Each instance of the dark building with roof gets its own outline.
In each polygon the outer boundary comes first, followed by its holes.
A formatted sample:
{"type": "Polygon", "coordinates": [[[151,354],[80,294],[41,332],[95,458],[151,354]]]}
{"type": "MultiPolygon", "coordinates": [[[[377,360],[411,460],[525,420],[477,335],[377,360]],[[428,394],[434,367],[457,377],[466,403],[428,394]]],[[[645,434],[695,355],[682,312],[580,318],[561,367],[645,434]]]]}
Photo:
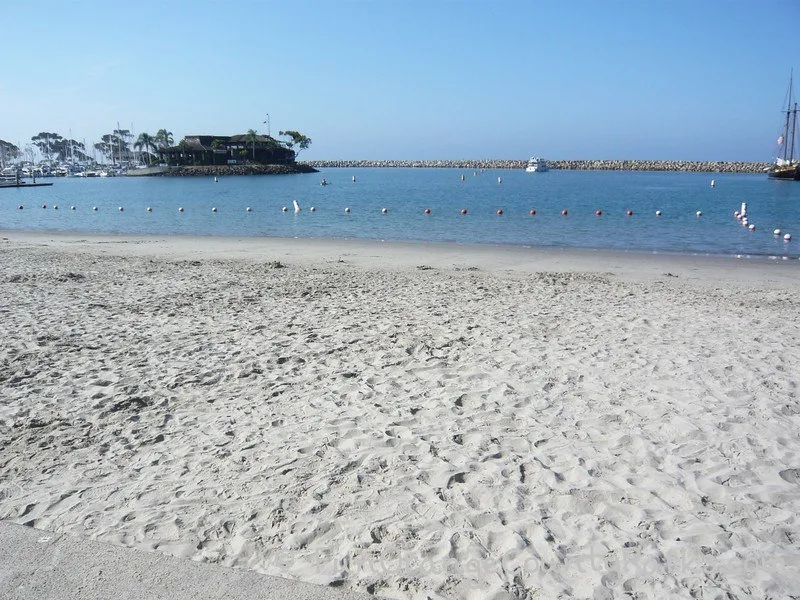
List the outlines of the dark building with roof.
{"type": "Polygon", "coordinates": [[[293,150],[284,146],[280,141],[268,136],[242,134],[230,136],[206,135],[187,135],[177,146],[157,150],[160,160],[170,165],[215,165],[238,164],[294,164],[296,155],[293,150]]]}

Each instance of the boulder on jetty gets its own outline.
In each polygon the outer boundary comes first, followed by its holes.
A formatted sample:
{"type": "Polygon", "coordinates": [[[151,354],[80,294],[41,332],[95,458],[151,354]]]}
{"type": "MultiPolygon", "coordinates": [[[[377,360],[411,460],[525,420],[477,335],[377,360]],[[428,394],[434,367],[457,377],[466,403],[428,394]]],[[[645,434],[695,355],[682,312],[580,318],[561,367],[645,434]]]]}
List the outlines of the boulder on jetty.
{"type": "Polygon", "coordinates": [[[298,164],[286,164],[264,165],[260,164],[228,165],[186,166],[177,166],[171,167],[165,172],[158,175],[165,176],[222,176],[245,175],[265,175],[311,173],[318,172],[315,168],[307,164],[296,163],[298,164]]]}
{"type": "MultiPolygon", "coordinates": [[[[547,162],[552,170],[604,170],[627,171],[665,171],[731,173],[764,173],[771,163],[752,162],[649,160],[555,160],[547,162]]],[[[303,164],[318,168],[367,168],[371,167],[382,168],[451,168],[474,169],[525,169],[528,160],[469,160],[383,161],[353,160],[351,161],[308,161],[303,164]]]]}

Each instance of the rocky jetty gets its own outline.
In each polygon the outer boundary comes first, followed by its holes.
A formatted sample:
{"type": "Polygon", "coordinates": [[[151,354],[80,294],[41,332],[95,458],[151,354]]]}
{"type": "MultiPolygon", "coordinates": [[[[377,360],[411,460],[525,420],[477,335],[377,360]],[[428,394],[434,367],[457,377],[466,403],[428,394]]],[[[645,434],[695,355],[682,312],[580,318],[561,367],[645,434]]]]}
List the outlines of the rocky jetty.
{"type": "MultiPolygon", "coordinates": [[[[547,162],[552,170],[604,170],[627,171],[667,171],[690,172],[736,173],[763,173],[771,163],[755,162],[645,160],[555,160],[547,162]]],[[[309,161],[304,164],[317,168],[330,168],[334,167],[355,168],[452,168],[477,169],[525,169],[528,160],[447,160],[401,161],[382,160],[378,161],[358,160],[330,161],[309,161]]]]}
{"type": "Polygon", "coordinates": [[[167,176],[222,176],[245,175],[265,175],[311,173],[318,171],[312,166],[303,162],[290,165],[262,165],[258,164],[234,165],[184,166],[170,167],[168,171],[158,175],[167,176]]]}

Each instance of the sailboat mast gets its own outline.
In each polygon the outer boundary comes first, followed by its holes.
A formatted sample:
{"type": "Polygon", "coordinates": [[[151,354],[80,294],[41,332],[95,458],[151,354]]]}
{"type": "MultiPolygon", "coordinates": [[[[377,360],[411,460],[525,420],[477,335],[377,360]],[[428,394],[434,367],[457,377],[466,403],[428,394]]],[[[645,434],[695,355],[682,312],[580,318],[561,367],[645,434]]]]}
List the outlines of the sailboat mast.
{"type": "Polygon", "coordinates": [[[791,148],[789,158],[790,162],[794,160],[794,149],[796,128],[797,114],[798,110],[797,106],[797,102],[795,102],[793,112],[792,110],[793,116],[791,136],[791,148]]]}
{"type": "Polygon", "coordinates": [[[789,132],[789,123],[791,110],[793,79],[793,68],[790,72],[790,82],[788,92],[788,99],[786,107],[786,119],[783,140],[783,159],[786,160],[787,156],[789,132]]]}

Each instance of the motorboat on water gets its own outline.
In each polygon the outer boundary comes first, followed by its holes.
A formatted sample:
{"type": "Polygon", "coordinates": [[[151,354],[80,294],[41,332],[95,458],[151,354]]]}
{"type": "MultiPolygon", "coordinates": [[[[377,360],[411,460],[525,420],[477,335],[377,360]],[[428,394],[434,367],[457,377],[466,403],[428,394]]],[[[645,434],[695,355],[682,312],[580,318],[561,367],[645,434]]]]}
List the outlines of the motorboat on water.
{"type": "Polygon", "coordinates": [[[549,170],[549,167],[547,163],[544,159],[537,157],[531,157],[528,162],[525,171],[528,172],[545,172],[549,170]]]}
{"type": "Polygon", "coordinates": [[[19,171],[17,167],[5,167],[0,172],[0,182],[15,182],[19,180],[20,176],[19,171]]]}

